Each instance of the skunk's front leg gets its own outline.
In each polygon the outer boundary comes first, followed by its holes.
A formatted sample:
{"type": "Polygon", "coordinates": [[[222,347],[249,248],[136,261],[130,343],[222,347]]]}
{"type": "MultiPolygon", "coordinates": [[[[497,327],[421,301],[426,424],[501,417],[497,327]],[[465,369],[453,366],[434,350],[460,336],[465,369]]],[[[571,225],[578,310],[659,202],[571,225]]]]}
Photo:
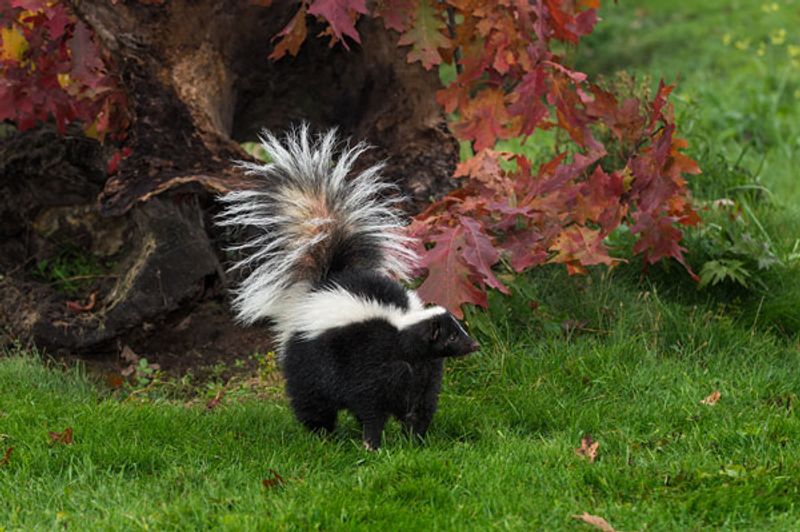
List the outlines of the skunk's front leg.
{"type": "Polygon", "coordinates": [[[383,430],[388,417],[387,413],[374,411],[357,416],[362,424],[363,432],[363,443],[365,448],[370,451],[374,451],[378,450],[381,444],[381,439],[383,430]]]}
{"type": "Polygon", "coordinates": [[[432,420],[437,409],[441,383],[443,365],[441,359],[433,361],[429,369],[429,373],[424,373],[421,377],[424,381],[424,391],[402,421],[404,426],[411,436],[420,441],[424,440],[426,434],[432,420]]]}
{"type": "Polygon", "coordinates": [[[427,401],[419,405],[403,419],[402,424],[410,436],[419,441],[423,441],[436,410],[436,397],[433,397],[431,405],[431,399],[426,397],[427,401]]]}

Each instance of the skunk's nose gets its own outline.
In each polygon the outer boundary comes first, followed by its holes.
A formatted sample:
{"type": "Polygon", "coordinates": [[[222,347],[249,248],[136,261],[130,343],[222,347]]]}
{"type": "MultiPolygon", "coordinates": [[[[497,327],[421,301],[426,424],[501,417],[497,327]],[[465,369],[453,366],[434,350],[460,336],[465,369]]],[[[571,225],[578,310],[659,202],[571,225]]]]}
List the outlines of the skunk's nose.
{"type": "Polygon", "coordinates": [[[473,340],[471,340],[469,347],[469,352],[474,352],[480,349],[480,345],[477,341],[473,340]]]}

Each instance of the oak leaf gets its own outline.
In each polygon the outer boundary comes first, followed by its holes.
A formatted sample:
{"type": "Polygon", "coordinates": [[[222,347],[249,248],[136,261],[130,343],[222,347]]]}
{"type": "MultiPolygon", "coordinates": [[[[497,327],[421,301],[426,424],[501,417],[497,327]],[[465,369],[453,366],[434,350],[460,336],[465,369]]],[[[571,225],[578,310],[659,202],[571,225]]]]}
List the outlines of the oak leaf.
{"type": "Polygon", "coordinates": [[[583,226],[573,225],[562,231],[549,250],[558,252],[551,262],[586,265],[602,264],[611,265],[615,261],[609,256],[603,241],[604,235],[598,230],[583,226]]]}
{"type": "Polygon", "coordinates": [[[62,432],[47,432],[53,444],[71,445],[73,442],[73,431],[72,427],[68,427],[62,432]]]}
{"type": "Polygon", "coordinates": [[[587,434],[582,438],[580,447],[575,449],[576,456],[577,455],[588,459],[589,463],[594,463],[597,457],[597,451],[599,447],[599,442],[593,440],[590,435],[587,434]]]}
{"type": "Polygon", "coordinates": [[[474,141],[474,148],[478,151],[494,146],[496,140],[503,138],[509,138],[515,135],[513,128],[513,120],[506,108],[505,97],[502,91],[498,89],[487,89],[482,91],[471,100],[461,109],[462,115],[461,119],[455,126],[455,130],[458,136],[465,139],[474,141]]]}
{"type": "Polygon", "coordinates": [[[67,301],[66,304],[67,308],[73,312],[79,313],[88,312],[92,311],[95,308],[97,292],[96,291],[91,293],[85,303],[81,303],[80,301],[67,301]]]}
{"type": "Polygon", "coordinates": [[[274,469],[270,469],[269,471],[272,476],[271,478],[263,478],[262,483],[263,487],[267,489],[278,487],[285,484],[285,481],[282,476],[277,473],[274,469]]]}
{"type": "Polygon", "coordinates": [[[225,394],[225,388],[222,388],[216,393],[214,397],[206,403],[207,410],[212,410],[218,406],[221,402],[225,394]]]}
{"type": "Polygon", "coordinates": [[[583,514],[571,516],[575,519],[579,520],[596,528],[604,532],[617,532],[606,520],[601,517],[590,514],[584,511],[583,514]]]}
{"type": "Polygon", "coordinates": [[[304,4],[292,18],[289,22],[273,39],[281,38],[269,56],[269,59],[276,60],[282,57],[287,53],[293,56],[296,56],[307,35],[306,16],[306,8],[304,4]]]}
{"type": "Polygon", "coordinates": [[[436,245],[422,256],[422,266],[428,270],[428,276],[417,291],[422,299],[429,302],[434,302],[446,308],[459,318],[463,318],[462,303],[470,303],[485,307],[487,300],[486,292],[478,289],[473,281],[471,268],[463,256],[463,251],[466,245],[464,226],[438,228],[438,234],[431,239],[436,245]]]}
{"type": "Polygon", "coordinates": [[[366,4],[366,0],[313,0],[308,8],[308,14],[322,17],[328,22],[330,29],[337,40],[341,42],[346,49],[350,49],[347,43],[343,38],[345,34],[356,42],[360,44],[360,37],[354,25],[354,21],[359,14],[368,14],[366,4]]]}
{"type": "Polygon", "coordinates": [[[429,0],[419,0],[413,22],[408,30],[404,32],[398,42],[400,46],[412,45],[407,57],[409,63],[419,61],[426,70],[430,70],[433,66],[441,64],[443,60],[439,50],[452,47],[450,41],[442,32],[446,27],[438,16],[436,11],[429,0]]]}
{"type": "Polygon", "coordinates": [[[413,20],[414,4],[413,0],[380,0],[376,8],[376,15],[382,18],[386,28],[402,33],[408,30],[413,20]]]}
{"type": "Polygon", "coordinates": [[[14,447],[8,447],[5,451],[3,455],[2,459],[0,459],[0,467],[7,465],[10,461],[10,458],[14,450],[14,447]]]}
{"type": "Polygon", "coordinates": [[[479,275],[482,282],[506,294],[510,293],[507,287],[498,280],[492,271],[492,266],[500,259],[500,254],[479,222],[471,218],[461,216],[459,219],[464,229],[465,239],[465,247],[463,251],[463,256],[466,262],[472,266],[474,272],[479,275]]]}
{"type": "Polygon", "coordinates": [[[716,405],[721,397],[720,391],[716,390],[709,395],[699,402],[702,404],[712,406],[716,405]]]}

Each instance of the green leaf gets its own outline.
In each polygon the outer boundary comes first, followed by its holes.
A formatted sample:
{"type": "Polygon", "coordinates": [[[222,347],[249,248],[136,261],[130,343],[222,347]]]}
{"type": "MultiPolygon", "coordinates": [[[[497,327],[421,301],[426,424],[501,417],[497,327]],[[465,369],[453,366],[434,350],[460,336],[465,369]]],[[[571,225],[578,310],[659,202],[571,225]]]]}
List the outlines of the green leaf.
{"type": "Polygon", "coordinates": [[[736,283],[746,288],[749,286],[747,280],[750,276],[750,272],[745,267],[742,261],[730,259],[719,259],[705,262],[699,274],[700,280],[699,289],[709,285],[713,286],[723,281],[728,280],[736,283]]]}
{"type": "Polygon", "coordinates": [[[438,50],[450,48],[451,44],[442,32],[445,28],[443,21],[437,16],[437,12],[431,5],[428,0],[419,0],[413,24],[409,30],[402,35],[398,43],[402,46],[411,44],[412,48],[408,55],[408,62],[420,61],[425,69],[430,70],[433,66],[441,64],[443,60],[438,50]]]}

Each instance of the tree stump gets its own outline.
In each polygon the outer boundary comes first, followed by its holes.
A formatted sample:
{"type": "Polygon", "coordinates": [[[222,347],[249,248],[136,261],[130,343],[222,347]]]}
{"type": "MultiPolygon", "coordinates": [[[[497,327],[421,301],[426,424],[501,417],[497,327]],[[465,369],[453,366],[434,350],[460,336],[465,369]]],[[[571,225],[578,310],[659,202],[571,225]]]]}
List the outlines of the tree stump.
{"type": "MultiPolygon", "coordinates": [[[[292,16],[297,4],[280,0],[265,8],[246,1],[226,2],[177,0],[159,4],[72,0],[74,10],[109,51],[129,103],[131,123],[125,144],[132,152],[109,179],[105,174],[107,150],[76,132],[60,137],[52,128],[9,134],[0,150],[0,289],[0,319],[6,343],[21,338],[52,350],[105,351],[130,337],[141,338],[144,328],[152,337],[175,315],[225,293],[223,239],[211,222],[215,195],[250,184],[232,162],[249,158],[239,143],[255,140],[262,127],[279,132],[306,120],[318,131],[337,126],[343,134],[376,146],[364,157],[363,164],[387,160],[385,175],[406,193],[408,211],[419,210],[430,198],[448,190],[459,150],[434,99],[439,76],[405,60],[406,52],[396,46],[398,35],[383,28],[377,20],[363,20],[358,24],[363,44],[348,51],[311,36],[296,57],[270,62],[271,39],[292,16]],[[77,294],[60,292],[52,270],[66,248],[82,252],[106,266],[83,281],[77,294]]],[[[238,331],[229,321],[221,320],[217,327],[238,331]]],[[[322,31],[312,25],[309,36],[322,31]]]]}

